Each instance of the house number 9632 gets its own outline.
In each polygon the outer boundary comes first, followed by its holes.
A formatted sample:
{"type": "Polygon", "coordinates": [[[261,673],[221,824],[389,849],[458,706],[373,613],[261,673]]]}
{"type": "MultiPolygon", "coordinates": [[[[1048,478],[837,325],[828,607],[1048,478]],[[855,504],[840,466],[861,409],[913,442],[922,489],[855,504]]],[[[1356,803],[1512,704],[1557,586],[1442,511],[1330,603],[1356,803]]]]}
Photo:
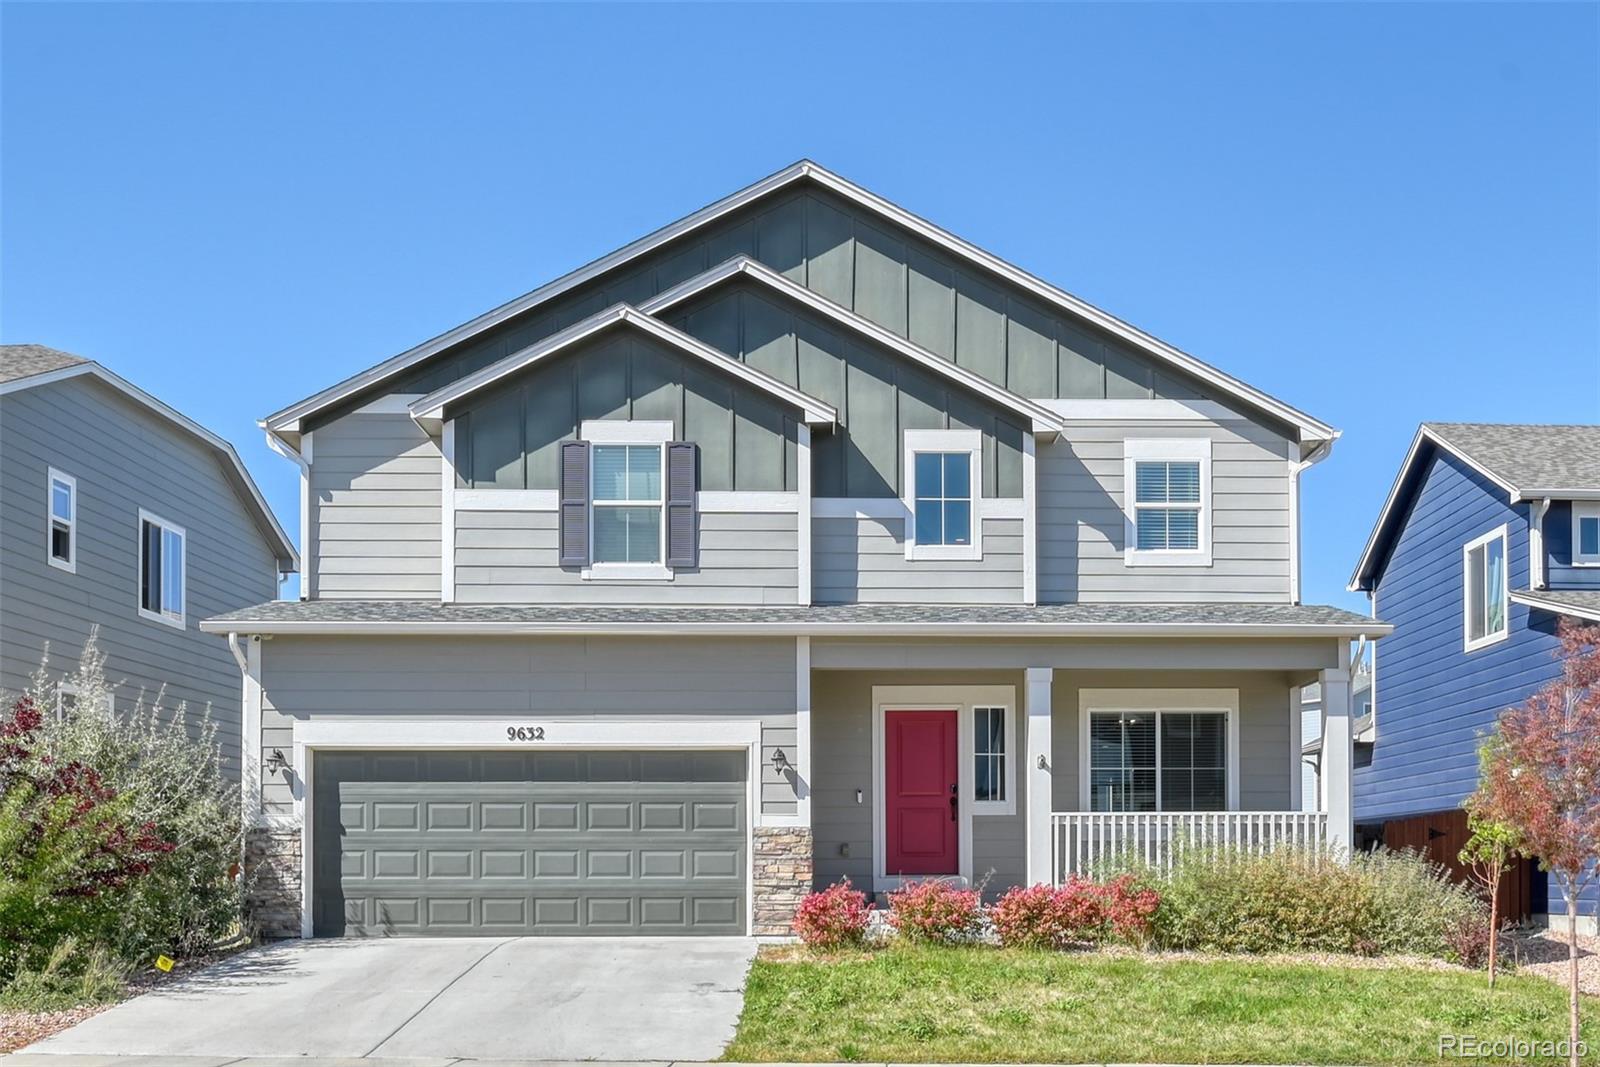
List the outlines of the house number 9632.
{"type": "Polygon", "coordinates": [[[541,741],[545,740],[545,729],[541,726],[509,726],[506,730],[508,741],[520,741],[524,742],[541,741]]]}

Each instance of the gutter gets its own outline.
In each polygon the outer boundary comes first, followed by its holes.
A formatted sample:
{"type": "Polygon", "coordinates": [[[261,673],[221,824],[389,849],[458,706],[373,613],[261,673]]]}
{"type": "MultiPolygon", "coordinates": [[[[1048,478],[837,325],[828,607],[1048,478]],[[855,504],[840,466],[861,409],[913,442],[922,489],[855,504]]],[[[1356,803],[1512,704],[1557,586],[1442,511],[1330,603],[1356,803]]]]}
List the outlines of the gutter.
{"type": "Polygon", "coordinates": [[[733,636],[825,636],[902,637],[906,636],[1208,638],[1256,637],[1279,638],[1346,638],[1387,636],[1394,627],[1381,623],[1339,624],[1073,623],[984,623],[964,622],[899,624],[876,622],[667,622],[395,621],[252,621],[238,619],[200,622],[202,632],[255,634],[441,636],[500,635],[733,636]]]}
{"type": "Polygon", "coordinates": [[[1529,547],[1530,587],[1537,590],[1547,588],[1547,559],[1544,541],[1544,522],[1552,500],[1548,496],[1531,503],[1531,507],[1529,547]]]}

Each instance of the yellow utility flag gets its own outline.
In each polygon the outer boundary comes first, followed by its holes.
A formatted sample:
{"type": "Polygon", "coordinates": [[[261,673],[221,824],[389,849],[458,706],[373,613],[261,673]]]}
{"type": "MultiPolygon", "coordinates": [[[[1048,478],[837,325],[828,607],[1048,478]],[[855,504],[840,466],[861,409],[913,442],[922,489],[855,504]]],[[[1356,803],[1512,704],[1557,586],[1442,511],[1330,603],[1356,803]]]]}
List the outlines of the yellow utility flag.
{"type": "Polygon", "coordinates": [[[158,956],[155,961],[155,967],[159,970],[165,973],[171,972],[175,964],[174,960],[163,954],[158,956]]]}

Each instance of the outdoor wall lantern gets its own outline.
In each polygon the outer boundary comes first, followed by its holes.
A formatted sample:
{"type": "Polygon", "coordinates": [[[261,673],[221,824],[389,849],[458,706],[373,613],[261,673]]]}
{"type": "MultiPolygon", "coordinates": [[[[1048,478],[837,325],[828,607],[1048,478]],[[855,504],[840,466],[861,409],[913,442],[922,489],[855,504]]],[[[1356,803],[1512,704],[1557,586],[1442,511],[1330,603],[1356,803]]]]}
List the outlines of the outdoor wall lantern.
{"type": "Polygon", "coordinates": [[[775,770],[781,774],[790,766],[788,759],[785,753],[780,747],[774,750],[771,760],[775,770]]]}
{"type": "Polygon", "coordinates": [[[274,749],[266,762],[266,768],[271,772],[282,772],[287,773],[290,769],[289,763],[281,749],[274,749]]]}

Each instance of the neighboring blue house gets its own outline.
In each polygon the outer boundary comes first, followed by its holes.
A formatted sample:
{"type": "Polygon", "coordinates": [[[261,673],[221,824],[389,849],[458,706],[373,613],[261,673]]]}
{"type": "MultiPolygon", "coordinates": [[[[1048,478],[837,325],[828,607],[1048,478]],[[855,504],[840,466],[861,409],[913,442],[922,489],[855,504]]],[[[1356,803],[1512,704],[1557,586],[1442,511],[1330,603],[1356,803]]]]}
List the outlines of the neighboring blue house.
{"type": "MultiPolygon", "coordinates": [[[[1600,622],[1600,427],[1426,423],[1418,430],[1349,586],[1370,596],[1375,613],[1396,627],[1376,655],[1372,747],[1358,746],[1354,776],[1354,819],[1369,837],[1423,846],[1442,859],[1465,829],[1459,806],[1477,785],[1477,747],[1502,710],[1520,702],[1559,673],[1555,636],[1561,616],[1600,622]]],[[[1528,912],[1564,918],[1565,902],[1555,882],[1536,874],[1524,889],[1530,896],[1528,912]]],[[[1596,901],[1591,894],[1580,903],[1581,927],[1594,933],[1596,901]]]]}

